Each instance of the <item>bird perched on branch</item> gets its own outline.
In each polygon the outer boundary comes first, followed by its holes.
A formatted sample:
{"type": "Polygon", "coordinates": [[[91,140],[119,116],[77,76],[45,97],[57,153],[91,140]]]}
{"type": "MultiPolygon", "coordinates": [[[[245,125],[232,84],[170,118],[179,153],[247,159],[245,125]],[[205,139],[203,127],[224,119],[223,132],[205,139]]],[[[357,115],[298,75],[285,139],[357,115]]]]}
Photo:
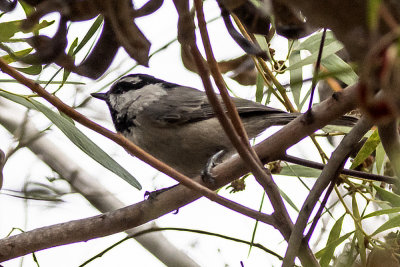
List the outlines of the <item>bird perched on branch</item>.
{"type": "MultiPolygon", "coordinates": [[[[114,83],[109,91],[105,93],[93,93],[92,96],[105,101],[109,108],[116,130],[147,152],[189,177],[194,177],[201,174],[210,158],[218,152],[223,151],[222,160],[232,155],[236,151],[221,126],[204,92],[193,88],[172,83],[144,74],[131,74],[120,79],[114,83]]],[[[277,125],[284,125],[302,114],[299,113],[290,113],[263,105],[249,100],[232,97],[249,138],[254,138],[270,126],[277,125]]],[[[351,117],[345,116],[336,120],[331,124],[343,126],[353,126],[358,119],[351,117]]]]}

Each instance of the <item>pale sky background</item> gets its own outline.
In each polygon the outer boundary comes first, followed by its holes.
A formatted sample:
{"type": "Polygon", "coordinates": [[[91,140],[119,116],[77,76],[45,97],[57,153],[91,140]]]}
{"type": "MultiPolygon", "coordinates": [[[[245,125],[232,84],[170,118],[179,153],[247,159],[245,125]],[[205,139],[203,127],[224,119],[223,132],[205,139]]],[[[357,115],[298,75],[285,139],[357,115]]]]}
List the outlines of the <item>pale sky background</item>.
{"type": "MultiPolygon", "coordinates": [[[[99,165],[74,146],[67,138],[54,127],[48,135],[56,144],[65,149],[66,153],[75,159],[102,184],[128,205],[143,200],[144,191],[171,185],[176,182],[129,155],[124,150],[105,138],[78,125],[83,131],[139,180],[144,189],[139,191],[99,165]]],[[[84,198],[77,194],[70,195],[63,197],[64,203],[55,205],[40,201],[27,201],[0,194],[0,214],[4,215],[0,222],[0,233],[3,238],[14,226],[27,230],[43,226],[87,217],[98,214],[97,210],[91,207],[84,198]]],[[[190,233],[168,231],[164,233],[172,243],[187,253],[202,266],[240,266],[240,260],[247,266],[278,266],[281,262],[255,247],[248,256],[248,246],[217,238],[190,233]]],[[[179,210],[178,214],[167,214],[156,221],[161,226],[182,227],[210,231],[250,241],[255,221],[203,198],[179,210]]],[[[122,233],[90,241],[53,248],[35,253],[41,266],[77,266],[126,235],[122,233]]],[[[203,88],[198,76],[189,72],[183,67],[180,59],[179,46],[177,42],[150,59],[150,68],[138,67],[132,72],[147,73],[168,81],[198,88],[203,88]]],[[[4,189],[20,190],[24,181],[28,180],[45,183],[47,178],[55,174],[27,149],[20,149],[7,163],[4,170],[4,189]]],[[[151,51],[154,51],[176,37],[177,14],[171,1],[165,1],[162,7],[154,14],[136,21],[152,44],[151,51]]],[[[156,259],[133,240],[129,240],[87,266],[165,266],[156,259]]],[[[209,24],[209,31],[215,54],[218,59],[227,59],[239,56],[242,52],[228,35],[221,19],[209,24]]],[[[80,89],[83,99],[136,63],[121,49],[111,68],[113,72],[98,82],[85,79],[72,79],[88,83],[80,89]]],[[[230,195],[227,190],[221,189],[221,194],[251,208],[258,209],[263,192],[253,178],[248,178],[246,191],[230,195]]],[[[286,245],[278,231],[260,222],[255,241],[283,255],[285,251],[286,245]]],[[[308,192],[295,177],[274,176],[280,188],[295,201],[299,208],[308,192]]],[[[103,102],[94,100],[88,107],[79,111],[108,128],[113,129],[107,107],[103,102]]],[[[291,154],[311,157],[317,150],[306,140],[288,151],[291,154]]],[[[241,87],[234,81],[227,79],[229,85],[239,96],[246,97],[254,95],[255,87],[241,87]]],[[[84,36],[91,23],[74,23],[70,30],[70,37],[84,36]]],[[[276,59],[284,59],[286,55],[287,45],[283,38],[272,41],[277,53],[276,59]]],[[[6,130],[0,128],[0,148],[7,151],[12,143],[11,137],[6,130]]],[[[208,19],[219,16],[219,10],[213,1],[205,1],[205,8],[208,19]]],[[[71,104],[73,87],[67,85],[60,95],[63,101],[71,104]]],[[[50,124],[42,115],[36,115],[34,120],[40,130],[50,124]]],[[[6,267],[19,266],[21,258],[2,263],[6,267]]],[[[0,87],[12,91],[20,88],[12,84],[0,83],[0,87]]],[[[24,266],[35,266],[31,254],[24,258],[24,266]]],[[[2,17],[0,21],[4,21],[13,15],[17,20],[20,9],[2,17]]],[[[68,191],[68,183],[58,180],[56,185],[68,191]]],[[[271,211],[268,201],[265,202],[263,211],[267,213],[271,211]]],[[[57,69],[53,68],[46,71],[46,75],[52,75],[57,69]]],[[[333,150],[326,143],[322,142],[327,151],[333,150]]],[[[0,79],[10,79],[5,75],[0,73],[0,79]]],[[[288,207],[292,216],[296,215],[295,211],[288,207]]],[[[325,241],[319,243],[318,248],[324,247],[325,241]]],[[[314,180],[305,180],[311,186],[314,180]]],[[[287,77],[282,77],[282,81],[287,81],[287,77]]],[[[277,129],[269,129],[268,134],[277,129]]],[[[276,108],[284,108],[278,104],[276,108]]],[[[55,18],[49,15],[48,19],[55,18]]]]}

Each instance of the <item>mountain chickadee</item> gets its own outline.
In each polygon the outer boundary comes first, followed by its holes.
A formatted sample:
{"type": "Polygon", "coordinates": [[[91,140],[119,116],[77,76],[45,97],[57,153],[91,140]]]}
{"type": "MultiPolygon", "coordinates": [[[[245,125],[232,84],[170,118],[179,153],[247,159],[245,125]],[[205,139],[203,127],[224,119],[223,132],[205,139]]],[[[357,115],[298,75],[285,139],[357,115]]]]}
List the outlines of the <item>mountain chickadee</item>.
{"type": "MultiPolygon", "coordinates": [[[[122,78],[115,82],[107,93],[92,93],[93,97],[106,101],[110,111],[116,130],[147,152],[189,177],[194,177],[200,174],[210,158],[219,151],[224,151],[224,158],[231,156],[235,151],[214,113],[205,93],[193,88],[167,82],[146,74],[132,74],[122,78]]],[[[247,100],[232,97],[249,137],[253,138],[272,125],[285,125],[300,115],[300,113],[289,113],[247,100]]],[[[353,126],[357,119],[352,117],[343,117],[333,122],[334,125],[353,126]]]]}

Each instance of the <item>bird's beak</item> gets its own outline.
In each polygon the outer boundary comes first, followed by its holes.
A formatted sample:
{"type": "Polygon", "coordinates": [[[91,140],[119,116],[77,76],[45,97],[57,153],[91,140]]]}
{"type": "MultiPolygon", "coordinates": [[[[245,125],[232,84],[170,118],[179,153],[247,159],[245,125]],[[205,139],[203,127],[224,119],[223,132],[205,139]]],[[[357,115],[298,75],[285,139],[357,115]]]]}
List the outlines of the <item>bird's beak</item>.
{"type": "Polygon", "coordinates": [[[102,100],[106,100],[107,98],[107,94],[105,93],[92,93],[91,96],[98,99],[102,100]]]}

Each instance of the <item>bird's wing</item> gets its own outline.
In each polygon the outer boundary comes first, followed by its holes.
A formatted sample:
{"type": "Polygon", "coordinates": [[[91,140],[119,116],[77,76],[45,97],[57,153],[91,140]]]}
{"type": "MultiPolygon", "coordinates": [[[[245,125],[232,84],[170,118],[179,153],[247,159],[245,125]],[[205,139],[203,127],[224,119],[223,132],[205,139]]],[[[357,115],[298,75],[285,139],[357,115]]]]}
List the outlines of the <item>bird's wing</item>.
{"type": "MultiPolygon", "coordinates": [[[[196,89],[187,87],[175,87],[168,90],[172,90],[160,99],[156,104],[150,105],[144,109],[144,115],[148,114],[147,118],[151,118],[156,123],[161,126],[163,125],[180,124],[204,120],[215,116],[213,109],[209,102],[205,93],[196,89]]],[[[249,115],[253,113],[286,113],[283,111],[268,107],[261,104],[244,99],[232,98],[237,108],[240,115],[243,116],[249,115]]]]}

